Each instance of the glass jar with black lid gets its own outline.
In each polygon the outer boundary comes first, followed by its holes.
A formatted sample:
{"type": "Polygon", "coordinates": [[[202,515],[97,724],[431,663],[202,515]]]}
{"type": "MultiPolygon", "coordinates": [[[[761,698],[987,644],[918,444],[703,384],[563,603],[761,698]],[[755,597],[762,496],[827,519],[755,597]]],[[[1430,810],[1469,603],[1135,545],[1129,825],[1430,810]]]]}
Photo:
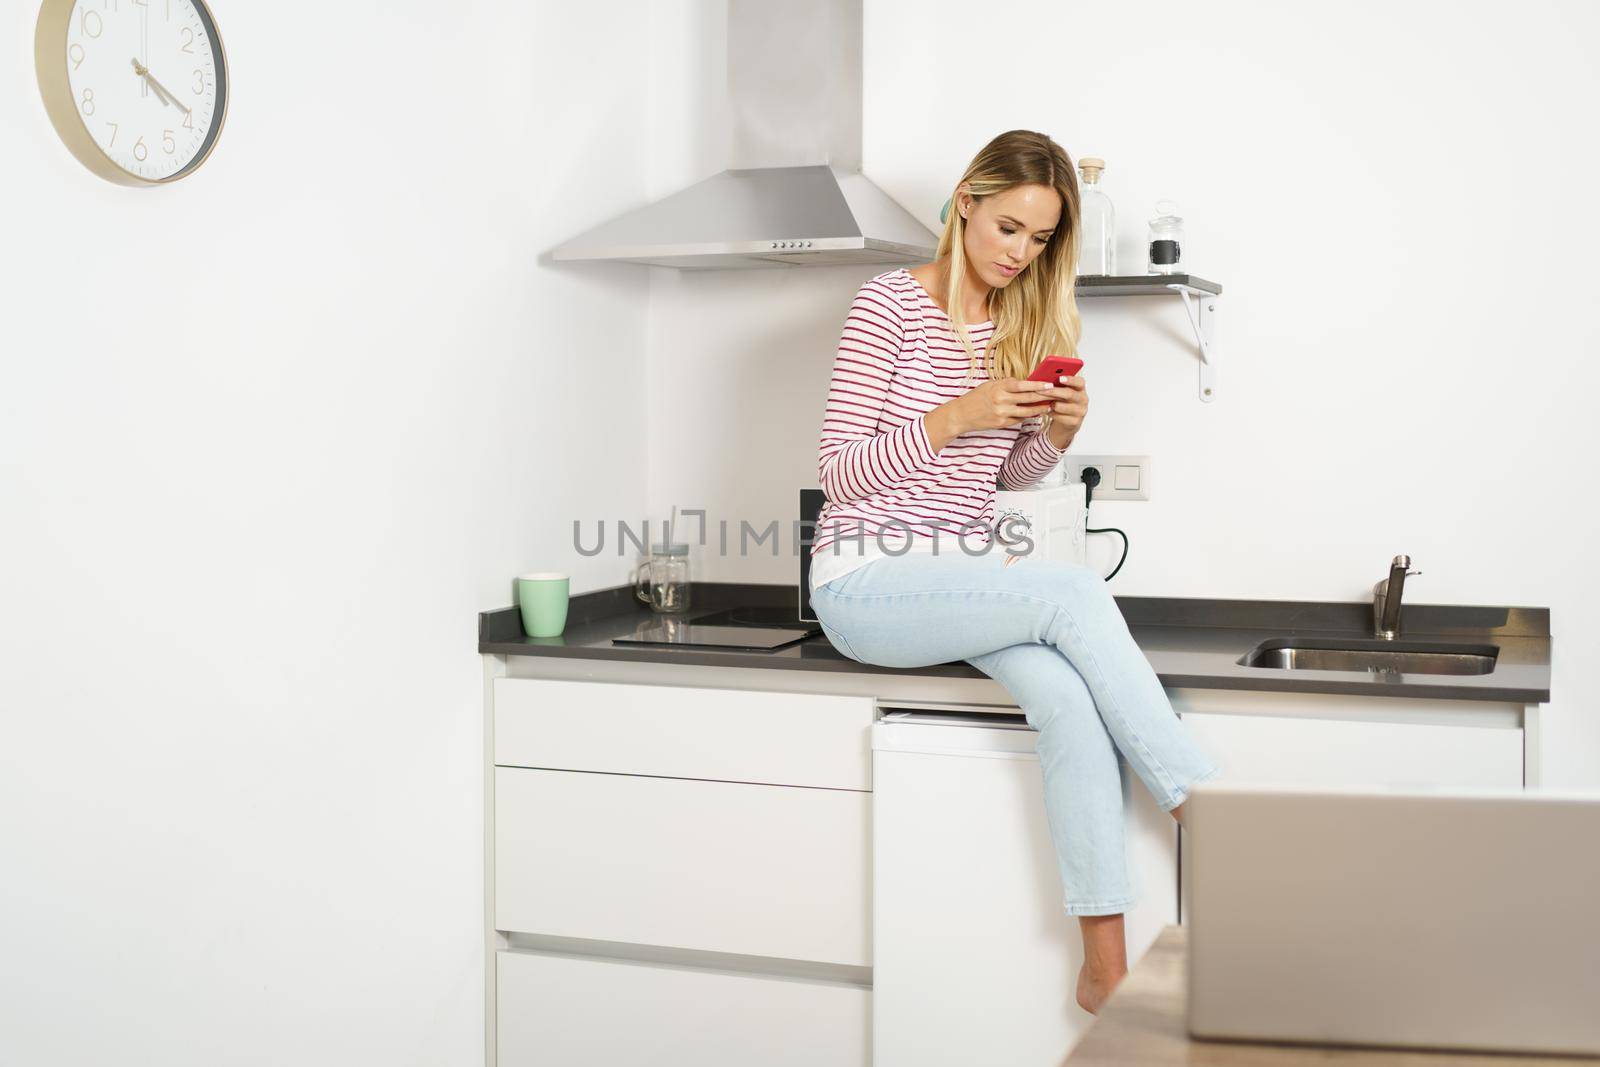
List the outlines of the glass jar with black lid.
{"type": "Polygon", "coordinates": [[[1156,204],[1157,214],[1149,220],[1149,233],[1148,274],[1167,274],[1182,273],[1185,269],[1182,261],[1183,219],[1176,214],[1175,204],[1164,200],[1156,204]]]}

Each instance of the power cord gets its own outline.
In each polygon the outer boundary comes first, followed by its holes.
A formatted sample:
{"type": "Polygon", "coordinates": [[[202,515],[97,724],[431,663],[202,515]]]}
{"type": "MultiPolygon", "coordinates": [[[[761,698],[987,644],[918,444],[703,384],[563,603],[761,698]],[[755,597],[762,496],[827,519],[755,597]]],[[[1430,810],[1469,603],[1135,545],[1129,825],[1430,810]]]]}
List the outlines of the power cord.
{"type": "MultiPolygon", "coordinates": [[[[1129,549],[1129,540],[1125,532],[1116,528],[1093,528],[1085,526],[1086,533],[1115,533],[1123,539],[1123,549],[1121,558],[1110,574],[1105,576],[1105,580],[1109,582],[1120,570],[1126,561],[1129,549]]],[[[1101,482],[1101,475],[1098,469],[1093,467],[1086,467],[1081,472],[1081,480],[1085,486],[1085,510],[1087,515],[1089,505],[1092,499],[1093,490],[1101,482]]]]}

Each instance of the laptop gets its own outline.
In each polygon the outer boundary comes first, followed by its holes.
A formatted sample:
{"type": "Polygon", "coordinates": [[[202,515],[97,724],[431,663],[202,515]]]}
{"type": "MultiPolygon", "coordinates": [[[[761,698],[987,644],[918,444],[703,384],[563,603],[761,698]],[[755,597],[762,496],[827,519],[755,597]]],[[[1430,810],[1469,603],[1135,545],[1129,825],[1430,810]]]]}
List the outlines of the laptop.
{"type": "Polygon", "coordinates": [[[1228,784],[1219,779],[1195,786],[1184,813],[1189,887],[1188,1033],[1203,1038],[1495,1051],[1600,1054],[1600,794],[1358,788],[1312,790],[1260,783],[1228,784]]]}
{"type": "Polygon", "coordinates": [[[798,546],[799,563],[798,590],[798,621],[819,622],[811,605],[809,578],[811,565],[811,549],[814,539],[816,520],[825,501],[824,491],[819,488],[801,488],[799,492],[799,521],[800,538],[798,546]]]}

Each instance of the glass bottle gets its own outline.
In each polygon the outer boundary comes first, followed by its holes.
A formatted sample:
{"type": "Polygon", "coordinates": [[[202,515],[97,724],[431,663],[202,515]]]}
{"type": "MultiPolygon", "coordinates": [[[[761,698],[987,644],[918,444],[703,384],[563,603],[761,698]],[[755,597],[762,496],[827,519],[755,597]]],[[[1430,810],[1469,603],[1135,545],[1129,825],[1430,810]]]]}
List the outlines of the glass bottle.
{"type": "Polygon", "coordinates": [[[1157,201],[1157,215],[1149,220],[1149,251],[1148,274],[1169,274],[1182,273],[1185,269],[1182,260],[1183,219],[1175,214],[1175,205],[1170,201],[1157,201]]]}
{"type": "Polygon", "coordinates": [[[1077,269],[1078,275],[1116,275],[1116,235],[1113,204],[1098,183],[1105,165],[1102,159],[1084,156],[1078,163],[1081,177],[1080,192],[1080,223],[1081,231],[1077,269]]]}

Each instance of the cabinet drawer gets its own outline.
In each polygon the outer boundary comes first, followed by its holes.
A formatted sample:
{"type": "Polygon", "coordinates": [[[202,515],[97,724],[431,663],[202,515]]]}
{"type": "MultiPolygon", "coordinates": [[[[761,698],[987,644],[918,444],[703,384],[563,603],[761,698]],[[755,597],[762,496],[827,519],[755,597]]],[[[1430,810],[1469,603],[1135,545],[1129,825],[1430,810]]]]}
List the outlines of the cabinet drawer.
{"type": "Polygon", "coordinates": [[[817,1067],[865,1067],[870,1057],[870,991],[862,987],[623,962],[500,951],[497,955],[497,1050],[499,1067],[616,1067],[620,1065],[671,1067],[817,1067]]]}
{"type": "Polygon", "coordinates": [[[498,678],[494,684],[495,762],[499,765],[865,790],[870,790],[870,730],[876,702],[870,697],[861,697],[551,680],[498,678]]]}
{"type": "Polygon", "coordinates": [[[866,966],[870,964],[870,799],[866,792],[547,770],[495,768],[495,923],[500,930],[866,966]]]}
{"type": "Polygon", "coordinates": [[[1523,731],[1514,728],[1343,721],[1272,716],[1187,713],[1182,720],[1202,749],[1222,767],[1222,778],[1234,782],[1278,782],[1293,785],[1366,785],[1397,788],[1417,787],[1520,788],[1523,782],[1523,731]]]}

